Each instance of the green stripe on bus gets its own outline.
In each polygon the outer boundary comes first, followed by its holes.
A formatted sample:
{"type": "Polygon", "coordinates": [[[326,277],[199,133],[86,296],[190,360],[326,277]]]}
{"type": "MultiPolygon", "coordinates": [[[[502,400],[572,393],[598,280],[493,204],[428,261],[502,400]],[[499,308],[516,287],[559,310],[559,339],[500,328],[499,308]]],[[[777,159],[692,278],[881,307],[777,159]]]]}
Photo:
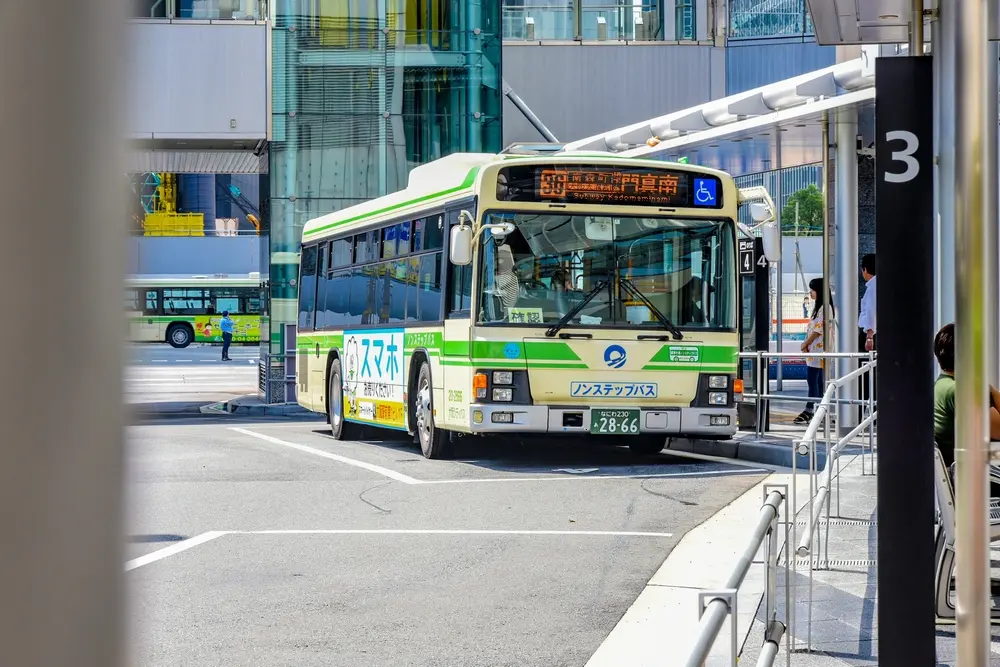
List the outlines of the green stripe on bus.
{"type": "Polygon", "coordinates": [[[538,362],[512,361],[492,359],[477,359],[471,360],[447,357],[442,359],[442,365],[460,367],[480,367],[521,369],[525,368],[532,369],[588,369],[587,364],[573,363],[567,363],[563,364],[547,362],[538,362]]]}
{"type": "Polygon", "coordinates": [[[333,222],[309,231],[304,237],[310,238],[323,232],[367,218],[373,218],[386,213],[416,204],[445,196],[471,188],[480,169],[479,167],[472,167],[461,184],[455,187],[419,197],[367,213],[361,214],[339,221],[333,222]]]}
{"type": "Polygon", "coordinates": [[[643,371],[694,372],[707,372],[716,371],[724,373],[736,373],[736,365],[716,364],[703,365],[699,366],[694,364],[648,364],[642,367],[643,371]]]}
{"type": "Polygon", "coordinates": [[[473,341],[470,346],[469,341],[443,341],[444,357],[470,357],[481,363],[493,360],[507,361],[523,367],[525,360],[536,361],[581,361],[579,357],[568,344],[560,342],[549,342],[483,341],[473,341]],[[516,356],[512,357],[513,347],[517,349],[516,356]]]}
{"type": "Polygon", "coordinates": [[[649,363],[673,363],[708,364],[719,363],[735,365],[738,355],[738,348],[734,346],[725,346],[701,345],[697,344],[689,345],[680,343],[664,345],[651,359],[649,363]],[[689,350],[695,347],[698,351],[698,361],[685,361],[690,354],[689,350]],[[672,353],[680,358],[671,358],[672,353]]]}

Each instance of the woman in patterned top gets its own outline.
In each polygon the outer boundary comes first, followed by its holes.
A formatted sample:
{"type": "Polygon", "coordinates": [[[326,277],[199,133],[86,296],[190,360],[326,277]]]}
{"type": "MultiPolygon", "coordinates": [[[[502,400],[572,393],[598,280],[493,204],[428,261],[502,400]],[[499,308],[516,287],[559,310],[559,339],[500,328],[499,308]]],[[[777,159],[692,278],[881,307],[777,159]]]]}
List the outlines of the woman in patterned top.
{"type": "MultiPolygon", "coordinates": [[[[829,295],[823,295],[823,280],[815,277],[809,284],[811,298],[813,302],[813,311],[807,327],[806,338],[801,347],[802,352],[822,353],[824,349],[823,330],[824,304],[826,300],[831,300],[830,309],[832,319],[830,329],[830,344],[835,348],[834,336],[836,329],[835,309],[829,295]]],[[[822,397],[824,390],[824,381],[826,360],[822,358],[806,356],[808,397],[818,399],[822,397]]],[[[808,402],[804,411],[793,420],[798,424],[808,423],[812,419],[814,403],[808,402]]]]}

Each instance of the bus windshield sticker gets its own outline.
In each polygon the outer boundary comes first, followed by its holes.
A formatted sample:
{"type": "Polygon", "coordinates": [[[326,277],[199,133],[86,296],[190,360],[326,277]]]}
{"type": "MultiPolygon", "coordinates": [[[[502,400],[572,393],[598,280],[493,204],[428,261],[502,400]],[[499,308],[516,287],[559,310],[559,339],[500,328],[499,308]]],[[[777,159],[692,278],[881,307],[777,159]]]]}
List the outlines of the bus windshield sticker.
{"type": "Polygon", "coordinates": [[[693,346],[669,346],[669,362],[696,363],[700,361],[700,348],[693,346]]]}
{"type": "Polygon", "coordinates": [[[402,330],[368,330],[345,333],[344,396],[346,404],[345,417],[367,421],[373,421],[399,427],[405,427],[404,389],[403,384],[405,379],[402,372],[404,361],[402,330]]]}
{"type": "Polygon", "coordinates": [[[658,383],[628,382],[571,382],[570,395],[574,397],[634,398],[656,398],[658,394],[658,383]]]}
{"type": "Polygon", "coordinates": [[[508,314],[510,323],[525,324],[542,324],[544,321],[543,308],[532,307],[534,308],[512,308],[508,310],[508,314]]]}

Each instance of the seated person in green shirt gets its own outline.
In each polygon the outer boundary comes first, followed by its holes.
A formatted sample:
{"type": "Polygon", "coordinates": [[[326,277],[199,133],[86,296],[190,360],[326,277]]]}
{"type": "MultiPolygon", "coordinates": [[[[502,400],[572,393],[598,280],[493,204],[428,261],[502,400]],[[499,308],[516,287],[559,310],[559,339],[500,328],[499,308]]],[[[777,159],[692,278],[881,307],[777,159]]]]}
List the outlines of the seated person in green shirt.
{"type": "MultiPolygon", "coordinates": [[[[941,452],[944,463],[949,468],[954,461],[955,437],[955,355],[954,324],[948,323],[936,335],[934,341],[934,353],[941,370],[934,386],[934,430],[935,442],[941,452]]],[[[991,440],[1000,440],[1000,394],[995,387],[990,386],[989,434],[991,440]]],[[[999,489],[994,486],[992,495],[996,496],[999,489]]]]}

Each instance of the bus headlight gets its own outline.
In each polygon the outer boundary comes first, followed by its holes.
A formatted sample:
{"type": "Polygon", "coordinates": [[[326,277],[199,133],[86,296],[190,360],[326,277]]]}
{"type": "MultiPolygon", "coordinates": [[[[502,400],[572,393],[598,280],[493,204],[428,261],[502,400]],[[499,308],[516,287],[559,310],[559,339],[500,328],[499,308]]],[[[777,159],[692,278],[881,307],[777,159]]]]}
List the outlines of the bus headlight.
{"type": "Polygon", "coordinates": [[[492,394],[494,402],[511,402],[513,398],[513,388],[494,388],[492,394]]]}
{"type": "Polygon", "coordinates": [[[513,371],[494,371],[492,379],[494,384],[501,385],[513,385],[513,371]]]}
{"type": "Polygon", "coordinates": [[[728,385],[728,376],[709,376],[709,389],[726,389],[728,385]]]}
{"type": "Polygon", "coordinates": [[[724,392],[709,392],[709,403],[713,405],[726,405],[728,401],[728,395],[724,392]]]}

